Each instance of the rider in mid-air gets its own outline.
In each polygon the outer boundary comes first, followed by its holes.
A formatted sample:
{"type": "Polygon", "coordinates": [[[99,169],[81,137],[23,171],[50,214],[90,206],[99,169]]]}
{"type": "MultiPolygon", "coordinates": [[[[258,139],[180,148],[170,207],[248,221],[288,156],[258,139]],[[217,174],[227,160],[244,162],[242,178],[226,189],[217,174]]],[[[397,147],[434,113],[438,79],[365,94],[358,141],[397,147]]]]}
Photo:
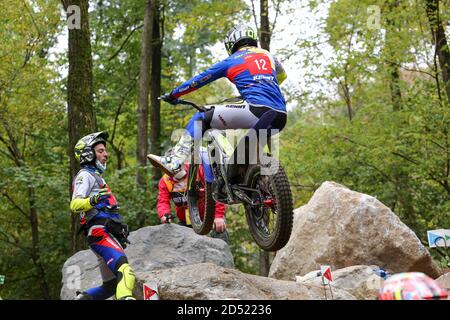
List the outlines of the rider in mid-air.
{"type": "Polygon", "coordinates": [[[257,47],[257,36],[252,28],[244,25],[238,25],[230,30],[225,38],[225,46],[229,57],[222,61],[213,65],[209,69],[187,81],[168,94],[164,95],[162,99],[172,104],[176,104],[178,98],[222,77],[226,77],[235,85],[243,99],[243,103],[231,103],[224,105],[218,105],[204,112],[196,112],[186,127],[188,134],[183,135],[170,153],[163,156],[159,156],[151,154],[147,156],[152,164],[172,177],[180,171],[183,164],[189,155],[194,138],[194,128],[196,120],[202,122],[202,133],[211,128],[218,129],[276,129],[281,131],[285,127],[287,115],[285,100],[278,86],[288,77],[279,61],[267,51],[257,47]]]}

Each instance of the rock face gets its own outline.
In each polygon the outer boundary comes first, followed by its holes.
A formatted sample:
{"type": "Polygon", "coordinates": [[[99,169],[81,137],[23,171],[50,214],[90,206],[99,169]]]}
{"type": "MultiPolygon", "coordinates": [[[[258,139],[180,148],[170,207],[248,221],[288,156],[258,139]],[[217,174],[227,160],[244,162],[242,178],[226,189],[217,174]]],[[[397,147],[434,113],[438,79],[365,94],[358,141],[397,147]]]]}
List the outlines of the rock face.
{"type": "MultiPolygon", "coordinates": [[[[374,271],[379,268],[376,266],[364,266],[354,266],[332,271],[332,278],[333,280],[330,284],[333,292],[337,289],[341,289],[346,291],[352,295],[357,299],[362,300],[374,300],[377,298],[379,289],[382,287],[384,280],[374,271]]],[[[314,284],[319,286],[323,286],[322,277],[317,273],[321,271],[317,270],[309,273],[302,277],[298,276],[296,280],[297,283],[306,284],[314,284]]]]}
{"type": "MultiPolygon", "coordinates": [[[[147,281],[155,281],[158,285],[159,296],[161,300],[179,300],[184,299],[207,300],[216,299],[221,300],[225,299],[252,300],[269,300],[273,299],[280,300],[320,300],[325,299],[323,287],[315,284],[302,284],[291,281],[278,280],[265,277],[246,274],[236,270],[221,267],[215,264],[209,263],[203,263],[167,269],[163,269],[144,273],[140,272],[136,273],[137,280],[134,294],[138,299],[142,299],[142,284],[147,281]]],[[[344,290],[336,288],[333,292],[334,299],[339,300],[354,300],[355,298],[344,290]]]]}
{"type": "Polygon", "coordinates": [[[450,294],[450,273],[446,273],[435,280],[443,287],[446,288],[449,292],[450,294]]]}
{"type": "MultiPolygon", "coordinates": [[[[173,224],[146,227],[131,233],[129,237],[131,244],[125,250],[130,264],[135,272],[146,272],[159,269],[167,269],[179,266],[208,262],[228,268],[234,268],[233,257],[227,244],[221,240],[197,235],[192,229],[173,224]]],[[[92,251],[84,250],[75,254],[65,262],[62,272],[62,282],[61,299],[73,299],[77,290],[82,290],[102,284],[97,259],[92,251]]]]}
{"type": "Polygon", "coordinates": [[[295,280],[295,276],[305,275],[309,271],[319,269],[321,265],[330,265],[334,270],[356,265],[377,265],[393,273],[408,271],[418,271],[423,272],[434,278],[439,277],[439,270],[427,250],[420,242],[416,235],[387,207],[373,197],[353,191],[341,185],[331,182],[325,182],[315,193],[307,205],[301,207],[294,212],[294,224],[291,237],[287,245],[278,252],[271,266],[269,276],[280,279],[295,280]]]}

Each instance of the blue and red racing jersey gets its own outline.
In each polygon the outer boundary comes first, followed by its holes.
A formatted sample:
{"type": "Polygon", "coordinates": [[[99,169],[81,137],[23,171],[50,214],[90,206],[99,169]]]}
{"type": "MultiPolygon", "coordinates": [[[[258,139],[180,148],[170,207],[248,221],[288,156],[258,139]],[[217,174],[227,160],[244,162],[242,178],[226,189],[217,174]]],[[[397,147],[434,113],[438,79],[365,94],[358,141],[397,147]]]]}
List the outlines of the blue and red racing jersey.
{"type": "Polygon", "coordinates": [[[267,106],[286,113],[286,103],[278,85],[286,78],[286,74],[280,62],[266,50],[255,47],[244,47],[233,54],[226,59],[215,64],[205,71],[187,81],[173,90],[170,94],[177,98],[196,90],[209,83],[223,77],[228,78],[237,88],[240,94],[244,100],[251,104],[267,106]]]}

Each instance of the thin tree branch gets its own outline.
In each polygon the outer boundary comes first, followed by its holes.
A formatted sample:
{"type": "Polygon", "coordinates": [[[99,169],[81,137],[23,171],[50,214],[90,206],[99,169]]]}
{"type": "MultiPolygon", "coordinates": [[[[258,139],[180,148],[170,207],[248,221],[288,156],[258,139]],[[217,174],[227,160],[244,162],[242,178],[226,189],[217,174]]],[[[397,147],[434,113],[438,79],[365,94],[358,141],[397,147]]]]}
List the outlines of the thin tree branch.
{"type": "Polygon", "coordinates": [[[6,238],[1,238],[0,236],[0,241],[2,241],[19,249],[23,251],[27,255],[31,257],[32,255],[32,254],[29,249],[7,239],[11,237],[9,235],[4,232],[0,230],[0,234],[1,234],[6,238]]]}
{"type": "Polygon", "coordinates": [[[400,65],[399,63],[398,66],[399,67],[404,70],[412,72],[416,72],[426,74],[432,77],[432,78],[436,78],[437,76],[438,75],[434,75],[428,72],[418,69],[410,69],[400,65]]]}
{"type": "Polygon", "coordinates": [[[317,189],[315,185],[306,185],[298,183],[290,183],[290,186],[293,187],[304,189],[313,190],[317,189]]]}
{"type": "MultiPolygon", "coordinates": [[[[273,32],[275,28],[277,19],[280,12],[280,5],[282,1],[283,0],[278,0],[278,1],[275,6],[275,17],[273,22],[271,26],[271,32],[273,32]]],[[[276,2],[274,1],[273,1],[274,3],[276,2]]]]}
{"type": "Polygon", "coordinates": [[[447,153],[450,154],[450,151],[446,148],[438,143],[430,139],[427,139],[427,140],[441,149],[447,153]]]}
{"type": "Polygon", "coordinates": [[[67,11],[69,4],[69,0],[61,0],[61,4],[63,5],[65,11],[67,11]]]}
{"type": "MultiPolygon", "coordinates": [[[[15,164],[19,166],[18,163],[18,159],[17,161],[16,155],[12,147],[4,137],[0,136],[0,141],[5,145],[7,149],[10,153],[10,154],[9,158],[13,160],[15,164]]],[[[2,152],[5,154],[7,153],[2,152]]]]}
{"type": "Polygon", "coordinates": [[[133,28],[133,29],[126,38],[119,48],[108,60],[109,61],[113,60],[121,51],[124,47],[128,41],[135,31],[143,27],[143,24],[133,28]]]}
{"type": "MultiPolygon", "coordinates": [[[[342,139],[357,145],[366,148],[370,148],[370,147],[366,145],[355,141],[350,138],[344,136],[336,135],[335,134],[335,138],[340,139],[342,139]]],[[[397,152],[389,152],[392,154],[400,157],[416,165],[418,165],[421,163],[414,160],[409,158],[409,157],[404,155],[397,152]]]]}
{"type": "MultiPolygon", "coordinates": [[[[443,181],[437,178],[432,172],[428,171],[427,173],[429,177],[443,187],[447,192],[450,196],[450,186],[447,181],[443,181]]],[[[405,155],[401,154],[397,152],[390,152],[391,154],[399,157],[415,165],[420,165],[421,163],[405,155]]],[[[336,135],[335,137],[339,139],[342,139],[365,148],[369,148],[369,146],[359,143],[347,137],[341,136],[336,135]]]]}
{"type": "MultiPolygon", "coordinates": [[[[15,160],[15,162],[18,167],[22,167],[23,165],[24,160],[17,145],[16,141],[12,133],[8,123],[6,122],[4,118],[0,118],[0,121],[4,128],[8,136],[9,140],[9,145],[7,142],[6,145],[10,151],[15,160]]],[[[4,143],[7,141],[1,141],[4,143]]]]}
{"type": "Polygon", "coordinates": [[[16,203],[9,195],[6,191],[3,190],[2,193],[3,196],[8,199],[11,204],[20,212],[21,212],[24,217],[28,219],[29,219],[29,215],[18,205],[16,203]]]}
{"type": "Polygon", "coordinates": [[[27,11],[30,16],[34,26],[35,26],[36,29],[38,33],[40,39],[42,37],[42,33],[39,28],[33,16],[33,14],[24,0],[22,0],[22,2],[24,5],[27,11]]]}
{"type": "Polygon", "coordinates": [[[429,72],[419,69],[411,69],[401,65],[400,63],[393,61],[392,61],[389,59],[380,57],[375,55],[372,55],[369,57],[377,59],[385,63],[388,63],[407,71],[414,72],[422,73],[428,75],[433,78],[436,78],[436,74],[433,74],[429,72]]]}
{"type": "Polygon", "coordinates": [[[438,47],[437,40],[437,36],[433,33],[434,40],[435,44],[435,49],[433,59],[434,68],[436,75],[435,79],[436,83],[439,101],[441,106],[442,106],[442,97],[441,93],[439,77],[438,73],[439,71],[437,63],[438,47]]]}
{"type": "Polygon", "coordinates": [[[131,85],[122,97],[120,102],[114,118],[114,122],[112,135],[110,141],[113,142],[115,135],[117,124],[118,118],[121,112],[121,110],[126,99],[126,98],[133,88],[134,88],[135,85],[134,82],[132,87],[131,85]]]}
{"type": "Polygon", "coordinates": [[[416,165],[420,165],[420,162],[416,162],[418,161],[412,159],[407,156],[404,155],[397,152],[391,152],[391,154],[395,155],[402,158],[403,159],[407,161],[416,165]]]}
{"type": "Polygon", "coordinates": [[[15,162],[15,160],[11,155],[6,152],[2,150],[0,150],[0,154],[3,154],[4,155],[9,159],[14,162],[15,162]]]}
{"type": "MultiPolygon", "coordinates": [[[[25,155],[26,150],[27,138],[27,134],[28,133],[24,132],[23,143],[22,150],[21,154],[24,155],[25,155]]],[[[32,130],[31,127],[30,130],[32,130]]]]}
{"type": "Polygon", "coordinates": [[[258,33],[259,35],[259,27],[257,21],[257,17],[255,8],[254,4],[254,0],[251,0],[252,8],[252,12],[254,19],[255,26],[258,33]]]}
{"type": "Polygon", "coordinates": [[[9,278],[8,279],[8,284],[15,283],[26,280],[33,279],[37,278],[39,276],[36,274],[34,274],[32,275],[20,278],[14,278],[13,276],[9,278]]]}
{"type": "Polygon", "coordinates": [[[165,4],[166,3],[162,3],[160,11],[161,15],[160,16],[160,21],[161,31],[160,36],[161,42],[161,46],[163,46],[165,31],[165,7],[166,9],[165,4]]]}
{"type": "Polygon", "coordinates": [[[396,182],[389,176],[382,171],[382,170],[378,168],[374,165],[371,164],[364,161],[357,160],[355,160],[361,164],[369,167],[372,168],[382,175],[386,180],[391,182],[395,185],[396,182]]]}

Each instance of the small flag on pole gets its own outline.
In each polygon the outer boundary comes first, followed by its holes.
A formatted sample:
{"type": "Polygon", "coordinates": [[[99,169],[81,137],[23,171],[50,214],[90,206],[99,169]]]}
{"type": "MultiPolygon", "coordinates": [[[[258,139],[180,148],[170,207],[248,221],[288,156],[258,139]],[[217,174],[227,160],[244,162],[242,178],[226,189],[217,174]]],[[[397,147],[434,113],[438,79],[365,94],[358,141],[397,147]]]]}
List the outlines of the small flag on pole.
{"type": "Polygon", "coordinates": [[[157,285],[155,282],[148,282],[143,284],[143,294],[144,300],[159,300],[159,297],[157,285]]]}
{"type": "Polygon", "coordinates": [[[331,267],[329,266],[321,266],[321,273],[324,278],[328,280],[328,282],[332,282],[333,280],[332,281],[331,267]]]}
{"type": "Polygon", "coordinates": [[[320,274],[322,279],[322,283],[324,288],[324,291],[325,299],[328,300],[327,293],[327,286],[330,291],[332,301],[334,299],[331,286],[332,279],[331,268],[329,265],[323,265],[325,266],[320,266],[320,274]]]}

